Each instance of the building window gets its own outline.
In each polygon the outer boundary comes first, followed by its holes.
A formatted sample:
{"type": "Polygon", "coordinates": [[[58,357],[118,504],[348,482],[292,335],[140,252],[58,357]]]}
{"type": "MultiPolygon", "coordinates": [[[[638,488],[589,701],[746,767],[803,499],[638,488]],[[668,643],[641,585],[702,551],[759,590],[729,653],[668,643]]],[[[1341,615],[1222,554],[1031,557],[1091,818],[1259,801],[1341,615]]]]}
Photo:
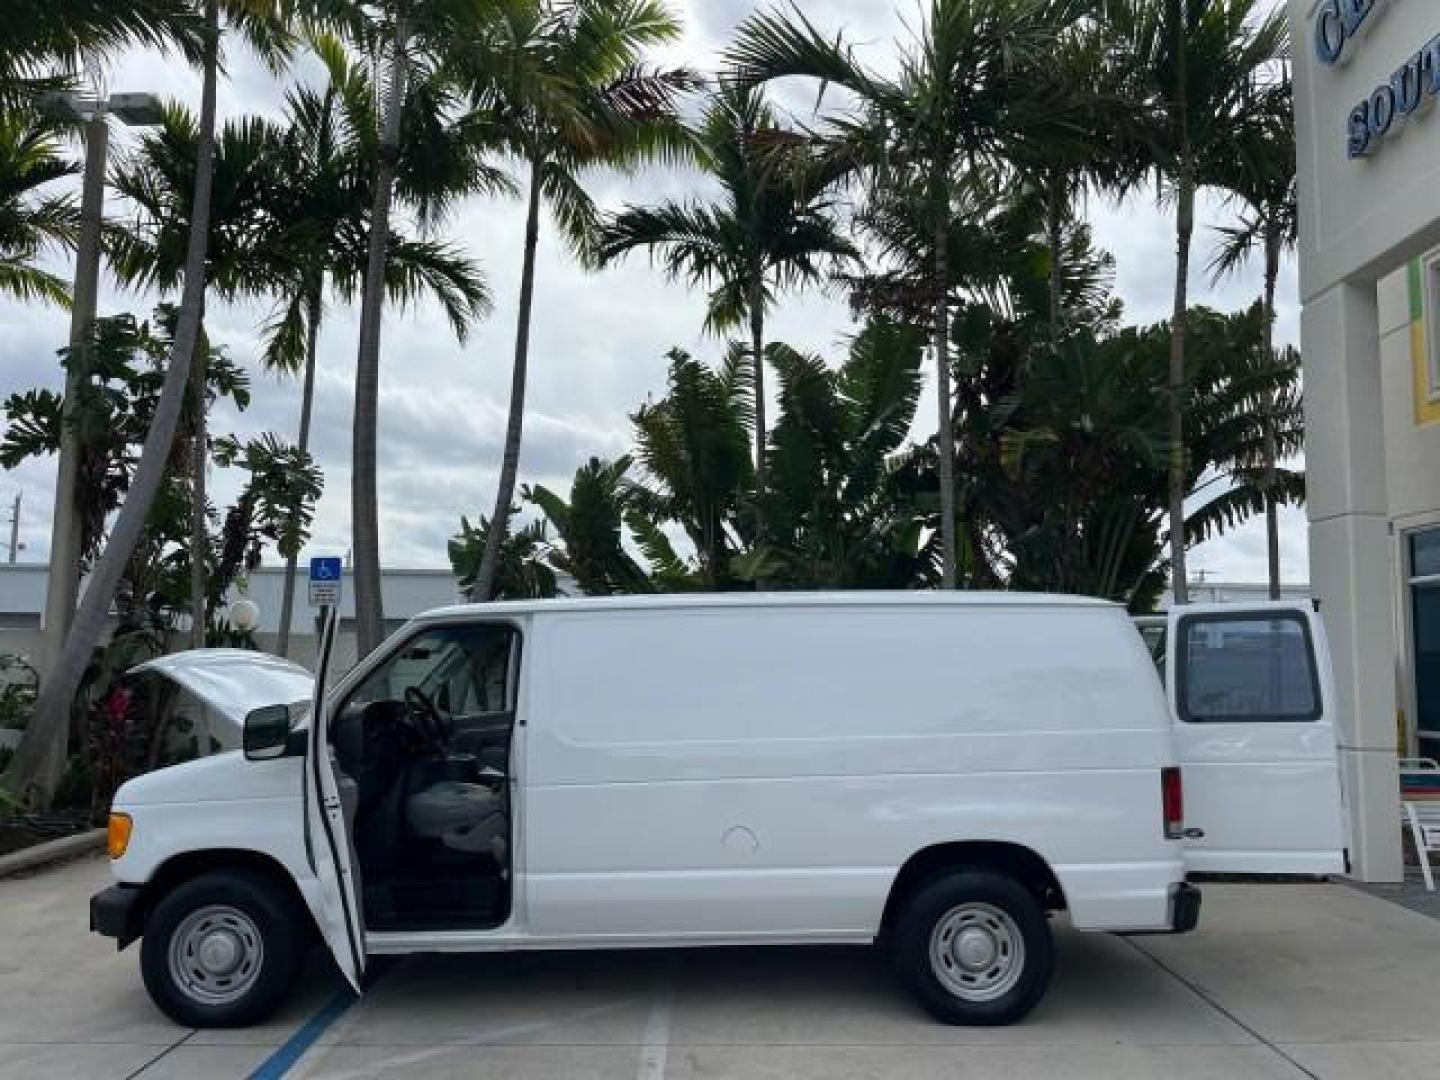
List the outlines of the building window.
{"type": "Polygon", "coordinates": [[[1426,353],[1424,358],[1428,376],[1427,385],[1429,402],[1433,403],[1440,399],[1440,252],[1428,257],[1423,264],[1424,299],[1423,328],[1426,353]]]}
{"type": "Polygon", "coordinates": [[[1440,527],[1410,534],[1408,541],[1408,560],[1413,649],[1412,667],[1415,692],[1415,725],[1422,755],[1430,757],[1440,756],[1440,527]]]}

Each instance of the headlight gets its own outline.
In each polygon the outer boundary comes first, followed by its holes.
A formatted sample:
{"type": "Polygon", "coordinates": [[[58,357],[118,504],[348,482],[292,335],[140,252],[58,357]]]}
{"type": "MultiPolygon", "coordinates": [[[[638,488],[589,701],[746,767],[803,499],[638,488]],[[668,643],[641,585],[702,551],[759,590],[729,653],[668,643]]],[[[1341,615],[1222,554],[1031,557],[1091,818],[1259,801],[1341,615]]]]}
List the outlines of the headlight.
{"type": "Polygon", "coordinates": [[[107,850],[110,859],[114,860],[124,856],[133,831],[133,822],[130,815],[112,811],[109,817],[107,833],[107,850]]]}

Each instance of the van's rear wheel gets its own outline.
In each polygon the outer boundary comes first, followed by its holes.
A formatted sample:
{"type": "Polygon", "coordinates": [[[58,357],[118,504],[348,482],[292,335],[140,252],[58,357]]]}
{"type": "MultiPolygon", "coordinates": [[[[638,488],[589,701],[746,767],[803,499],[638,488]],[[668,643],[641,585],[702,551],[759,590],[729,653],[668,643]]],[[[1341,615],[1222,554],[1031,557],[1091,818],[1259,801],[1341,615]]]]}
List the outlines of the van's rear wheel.
{"type": "Polygon", "coordinates": [[[158,903],[146,923],[141,952],[142,977],[153,1001],[170,1019],[189,1027],[224,1027],[250,1025],[270,1015],[286,997],[297,975],[304,948],[304,917],[285,890],[261,875],[239,871],[209,873],[180,884],[158,903]]]}
{"type": "Polygon", "coordinates": [[[952,1024],[995,1025],[1011,1023],[1025,1016],[1043,996],[1053,968],[1053,944],[1043,908],[1030,891],[1015,880],[996,872],[976,869],[952,871],[927,883],[905,902],[898,919],[891,945],[899,973],[924,1008],[939,1020],[952,1024]]]}

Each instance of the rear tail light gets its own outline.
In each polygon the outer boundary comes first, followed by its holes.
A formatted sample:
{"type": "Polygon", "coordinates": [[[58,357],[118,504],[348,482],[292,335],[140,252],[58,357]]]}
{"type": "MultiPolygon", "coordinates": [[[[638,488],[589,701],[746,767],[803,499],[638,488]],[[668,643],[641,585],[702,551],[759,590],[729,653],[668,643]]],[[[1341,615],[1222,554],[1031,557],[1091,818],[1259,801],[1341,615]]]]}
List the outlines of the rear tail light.
{"type": "Polygon", "coordinates": [[[1181,769],[1177,767],[1165,767],[1161,771],[1162,807],[1164,835],[1168,839],[1182,839],[1184,830],[1183,823],[1183,789],[1181,769]]]}

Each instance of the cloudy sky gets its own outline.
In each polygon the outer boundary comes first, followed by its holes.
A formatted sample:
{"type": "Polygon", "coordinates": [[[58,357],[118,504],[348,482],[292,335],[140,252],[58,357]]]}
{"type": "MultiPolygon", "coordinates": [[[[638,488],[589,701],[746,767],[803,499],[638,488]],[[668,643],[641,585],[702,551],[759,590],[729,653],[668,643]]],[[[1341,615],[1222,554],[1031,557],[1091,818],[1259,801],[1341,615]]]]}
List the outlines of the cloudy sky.
{"type": "MultiPolygon", "coordinates": [[[[491,509],[503,435],[522,243],[523,209],[516,201],[474,201],[449,220],[444,232],[482,263],[496,298],[495,313],[460,346],[432,306],[387,312],[382,343],[379,445],[382,561],[389,567],[446,567],[445,546],[463,513],[472,518],[491,509]]],[[[567,487],[573,469],[590,455],[613,456],[629,448],[628,412],[663,389],[667,350],[678,345],[703,358],[719,356],[721,344],[702,335],[703,300],[649,267],[643,256],[597,275],[576,268],[542,224],[521,481],[567,487]]],[[[327,480],[309,553],[344,554],[349,548],[350,417],[358,320],[354,310],[335,305],[328,312],[321,343],[313,449],[327,480]]],[[[1130,321],[1144,323],[1168,317],[1174,258],[1171,225],[1163,210],[1144,198],[1117,205],[1095,203],[1088,208],[1098,243],[1117,259],[1117,287],[1130,321]]],[[[211,307],[210,336],[253,370],[253,403],[243,415],[224,408],[212,423],[214,431],[249,435],[270,430],[292,437],[298,418],[299,382],[276,380],[255,368],[259,330],[270,309],[260,304],[211,307]]],[[[67,336],[68,316],[58,310],[0,299],[0,394],[63,382],[56,354],[67,336]]],[[[809,294],[785,299],[772,319],[771,337],[833,357],[854,328],[841,298],[809,294]]],[[[709,70],[736,24],[756,6],[752,0],[677,0],[687,31],[673,58],[709,70]]],[[[889,4],[870,0],[816,0],[805,8],[819,27],[844,30],[879,62],[903,26],[889,4]]],[[[24,492],[20,534],[26,562],[47,558],[54,464],[36,462],[0,476],[0,506],[24,492]]],[[[198,105],[198,78],[175,59],[153,54],[123,56],[104,76],[109,91],[147,90],[198,105]]],[[[1194,552],[1191,565],[1214,580],[1264,580],[1264,527],[1257,521],[1194,552]]],[[[1250,304],[1261,288],[1258,265],[1213,288],[1205,272],[1214,226],[1228,219],[1224,206],[1206,202],[1192,268],[1197,301],[1228,311],[1250,304]]],[[[229,80],[220,84],[220,116],[279,111],[284,85],[242,53],[229,57],[229,80]]],[[[588,188],[607,207],[705,192],[704,180],[695,175],[651,173],[635,179],[595,174],[588,188]]],[[[1284,513],[1282,547],[1286,580],[1304,580],[1307,570],[1303,514],[1284,513]]],[[[1294,266],[1286,264],[1279,293],[1279,335],[1287,342],[1298,336],[1294,266]]],[[[105,286],[99,313],[148,312],[157,298],[105,286]]],[[[216,474],[213,497],[224,506],[236,490],[236,477],[216,474]]],[[[131,139],[119,128],[111,147],[121,153],[131,139]]],[[[923,430],[933,414],[933,400],[917,413],[923,430]]],[[[800,109],[807,99],[791,91],[781,101],[800,109]]],[[[68,275],[69,263],[55,258],[51,267],[68,275]]],[[[315,76],[303,63],[289,77],[315,76]]]]}

